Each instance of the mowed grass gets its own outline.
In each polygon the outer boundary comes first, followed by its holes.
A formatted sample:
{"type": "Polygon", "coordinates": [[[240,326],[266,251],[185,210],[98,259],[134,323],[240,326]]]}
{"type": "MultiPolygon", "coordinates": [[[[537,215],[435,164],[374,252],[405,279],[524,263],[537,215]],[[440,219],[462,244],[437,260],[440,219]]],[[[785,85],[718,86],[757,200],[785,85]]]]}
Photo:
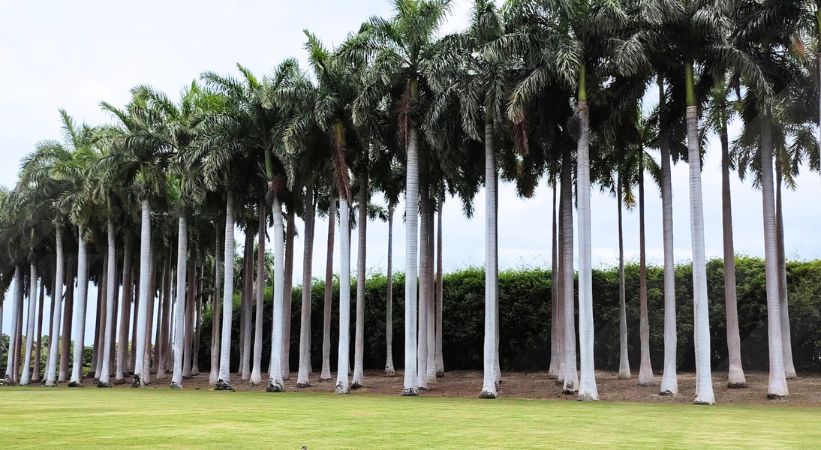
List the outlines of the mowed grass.
{"type": "Polygon", "coordinates": [[[411,398],[363,395],[338,396],[333,394],[237,392],[155,389],[58,389],[6,387],[0,389],[0,447],[153,447],[249,447],[282,448],[449,447],[453,448],[502,447],[742,447],[763,448],[786,447],[821,447],[821,409],[794,407],[784,403],[767,406],[724,406],[706,407],[689,405],[496,399],[490,400],[423,397],[411,398]]]}

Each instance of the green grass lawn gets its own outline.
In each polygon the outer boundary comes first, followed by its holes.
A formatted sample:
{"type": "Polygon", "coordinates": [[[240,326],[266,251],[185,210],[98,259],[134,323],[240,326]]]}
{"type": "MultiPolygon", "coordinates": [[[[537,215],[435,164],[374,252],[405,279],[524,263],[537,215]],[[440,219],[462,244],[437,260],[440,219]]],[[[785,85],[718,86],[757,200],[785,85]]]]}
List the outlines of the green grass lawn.
{"type": "Polygon", "coordinates": [[[99,446],[114,447],[129,446],[190,448],[231,446],[293,448],[366,447],[562,447],[575,446],[624,447],[821,447],[821,409],[793,407],[787,405],[698,407],[689,405],[555,401],[453,399],[426,397],[411,398],[299,393],[270,394],[254,392],[172,391],[168,389],[59,389],[0,387],[0,447],[47,446],[54,448],[99,446]]]}

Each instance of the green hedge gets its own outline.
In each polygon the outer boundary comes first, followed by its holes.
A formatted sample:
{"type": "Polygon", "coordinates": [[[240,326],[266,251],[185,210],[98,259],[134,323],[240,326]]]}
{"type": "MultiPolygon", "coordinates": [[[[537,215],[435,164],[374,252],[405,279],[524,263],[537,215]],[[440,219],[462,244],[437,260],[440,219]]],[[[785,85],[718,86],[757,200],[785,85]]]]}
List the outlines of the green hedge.
{"type": "MultiPolygon", "coordinates": [[[[503,370],[542,370],[548,367],[550,352],[550,270],[527,269],[501,272],[499,278],[500,324],[500,362],[503,370]]],[[[443,352],[446,369],[482,369],[484,273],[482,269],[470,268],[446,275],[444,281],[443,352]]],[[[821,261],[791,262],[787,265],[793,350],[796,368],[801,371],[821,371],[821,261]]],[[[764,267],[761,258],[737,258],[737,285],[742,354],[745,369],[766,370],[768,361],[764,267]]],[[[618,274],[616,268],[593,271],[596,368],[618,369],[618,274]]],[[[385,356],[384,310],[386,279],[384,275],[374,275],[367,282],[366,296],[365,367],[383,369],[385,356]]],[[[685,371],[694,369],[691,265],[678,265],[676,269],[676,280],[678,347],[678,368],[685,371]]],[[[726,331],[724,323],[723,265],[721,260],[711,260],[707,264],[711,330],[711,350],[714,369],[726,368],[726,331]]],[[[663,270],[651,266],[648,270],[648,289],[651,357],[655,371],[661,372],[663,356],[663,270]]],[[[628,264],[626,268],[627,312],[631,366],[639,367],[639,343],[638,264],[628,264]]],[[[398,368],[403,365],[404,337],[403,274],[394,276],[394,361],[398,368]]],[[[321,367],[323,282],[316,282],[312,288],[312,356],[314,371],[321,367]]],[[[301,293],[294,289],[292,310],[291,369],[297,368],[301,293]]],[[[200,366],[206,367],[210,359],[210,314],[206,312],[200,366]]],[[[239,303],[235,297],[232,345],[232,363],[236,366],[238,359],[238,343],[239,303]]],[[[338,284],[336,284],[332,328],[332,367],[336,362],[338,314],[338,284]]],[[[264,323],[265,348],[270,348],[271,289],[266,292],[264,323]]],[[[351,337],[353,338],[355,308],[352,303],[351,337]]],[[[267,367],[268,350],[264,350],[263,366],[267,367]]],[[[351,296],[355,300],[355,286],[351,285],[351,296]]]]}

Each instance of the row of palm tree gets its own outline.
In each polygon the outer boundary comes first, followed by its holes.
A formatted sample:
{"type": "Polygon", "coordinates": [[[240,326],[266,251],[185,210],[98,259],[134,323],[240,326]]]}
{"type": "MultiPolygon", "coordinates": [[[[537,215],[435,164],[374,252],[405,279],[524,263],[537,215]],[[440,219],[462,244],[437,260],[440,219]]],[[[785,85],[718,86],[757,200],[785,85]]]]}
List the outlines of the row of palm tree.
{"type": "MultiPolygon", "coordinates": [[[[327,48],[313,32],[305,31],[308,71],[289,58],[261,79],[240,64],[236,74],[203,73],[174,100],[146,85],[137,86],[125,107],[101,103],[116,123],[99,127],[76,123],[62,110],[63,141],[45,141],[24,161],[17,187],[1,193],[2,290],[13,285],[11,342],[7,372],[10,382],[29,383],[38,290],[52,299],[51,338],[45,382],[81,384],[89,282],[99,286],[92,371],[100,387],[123,381],[129,372],[136,388],[172,369],[171,386],[180,389],[185,378],[199,372],[198,352],[203,313],[208,308],[212,316],[211,383],[219,390],[231,390],[231,348],[234,293],[240,292],[239,377],[255,386],[262,381],[263,332],[271,332],[267,391],[283,391],[289,374],[291,295],[296,217],[303,223],[303,286],[310,286],[316,215],[329,217],[321,380],[329,380],[333,261],[336,226],[339,233],[339,285],[351,286],[351,232],[358,229],[352,378],[350,360],[351,290],[340,289],[336,392],[364,386],[364,308],[368,221],[382,215],[389,225],[388,292],[392,283],[392,225],[403,192],[406,237],[403,396],[429,389],[444,372],[442,353],[442,212],[445,199],[456,199],[472,215],[475,195],[485,185],[485,309],[483,398],[496,398],[499,389],[498,178],[514,182],[519,195],[530,197],[544,177],[553,191],[552,292],[550,375],[581,400],[599,399],[595,380],[590,202],[593,183],[617,197],[620,259],[620,378],[631,378],[628,360],[622,210],[638,206],[640,221],[640,385],[656,384],[650,360],[644,213],[647,173],[659,186],[662,200],[664,265],[664,357],[660,393],[677,395],[671,164],[688,162],[697,379],[695,403],[713,404],[701,175],[706,142],[717,134],[721,142],[725,292],[730,387],[746,387],[740,354],[729,182],[730,170],[752,177],[762,192],[770,366],[768,397],[788,396],[787,379],[795,376],[790,347],[780,186],[792,187],[800,167],[818,168],[818,91],[819,8],[813,1],[739,0],[509,0],[500,6],[491,0],[475,0],[466,30],[443,36],[438,32],[450,9],[450,0],[393,0],[394,16],[369,18],[337,48],[327,48]],[[273,319],[271,330],[262,330],[264,286],[273,270],[273,319]],[[737,116],[744,125],[740,136],[730,143],[726,127],[737,116]],[[24,361],[20,359],[24,297],[28,299],[24,361]],[[245,234],[244,255],[236,258],[234,237],[238,228],[245,234]],[[574,257],[578,259],[578,325],[574,284],[574,257]],[[265,256],[267,240],[273,240],[273,269],[265,256]],[[74,344],[70,377],[67,369],[70,342],[74,344]],[[577,235],[574,240],[573,205],[577,205],[577,235]],[[387,205],[371,201],[380,192],[387,205]]],[[[297,387],[311,385],[311,289],[302,289],[297,387]]],[[[393,375],[391,295],[386,305],[387,375],[393,375]]]]}

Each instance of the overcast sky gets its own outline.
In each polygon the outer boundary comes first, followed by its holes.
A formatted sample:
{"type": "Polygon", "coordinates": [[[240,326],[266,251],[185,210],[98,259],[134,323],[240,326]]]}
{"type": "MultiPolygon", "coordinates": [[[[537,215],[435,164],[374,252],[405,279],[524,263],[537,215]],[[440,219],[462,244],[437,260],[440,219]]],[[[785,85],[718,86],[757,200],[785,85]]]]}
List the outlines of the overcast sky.
{"type": "MultiPolygon", "coordinates": [[[[32,151],[38,141],[61,138],[57,108],[65,108],[75,119],[95,125],[112,121],[98,106],[101,99],[120,106],[127,102],[131,86],[149,84],[174,96],[204,70],[233,74],[238,61],[259,75],[269,73],[283,58],[292,57],[305,61],[303,28],[313,31],[328,45],[338,44],[368,16],[392,14],[387,0],[314,0],[263,2],[221,0],[114,2],[100,0],[67,2],[51,0],[33,2],[0,0],[0,87],[0,185],[11,187],[16,181],[21,158],[32,151]]],[[[551,192],[543,181],[533,199],[517,199],[512,185],[501,183],[499,198],[499,258],[501,269],[550,265],[551,192]]],[[[811,259],[821,257],[821,233],[817,232],[821,211],[821,184],[817,173],[806,173],[798,178],[798,190],[784,192],[784,210],[786,251],[788,258],[811,259]]],[[[457,201],[446,203],[444,214],[444,263],[446,271],[483,263],[483,193],[478,194],[475,218],[466,220],[457,201]]],[[[732,183],[736,250],[741,254],[761,256],[764,250],[760,192],[734,178],[732,183]]],[[[712,136],[703,170],[704,211],[707,257],[722,256],[720,169],[717,138],[712,136]]],[[[592,245],[594,267],[612,266],[617,262],[616,205],[613,199],[594,188],[593,200],[592,245]]],[[[673,168],[675,260],[684,262],[691,257],[686,163],[673,168]]],[[[662,262],[661,205],[658,189],[648,180],[646,208],[648,262],[654,264],[662,262]]],[[[383,271],[387,261],[387,224],[370,222],[368,230],[368,271],[383,271]]],[[[314,276],[324,274],[327,221],[317,221],[313,270],[314,276]]],[[[625,216],[625,247],[628,259],[638,259],[638,215],[628,212],[625,216]]],[[[443,33],[463,28],[471,1],[457,0],[443,33]]],[[[404,225],[399,220],[394,229],[394,268],[404,268],[404,225]]],[[[297,238],[295,281],[301,281],[302,243],[297,238]]],[[[88,313],[92,324],[96,288],[92,287],[88,313]]],[[[7,333],[10,321],[9,314],[5,314],[3,331],[7,333]]],[[[355,268],[356,249],[354,233],[352,264],[355,268]]],[[[739,125],[731,124],[731,140],[739,125]]]]}

